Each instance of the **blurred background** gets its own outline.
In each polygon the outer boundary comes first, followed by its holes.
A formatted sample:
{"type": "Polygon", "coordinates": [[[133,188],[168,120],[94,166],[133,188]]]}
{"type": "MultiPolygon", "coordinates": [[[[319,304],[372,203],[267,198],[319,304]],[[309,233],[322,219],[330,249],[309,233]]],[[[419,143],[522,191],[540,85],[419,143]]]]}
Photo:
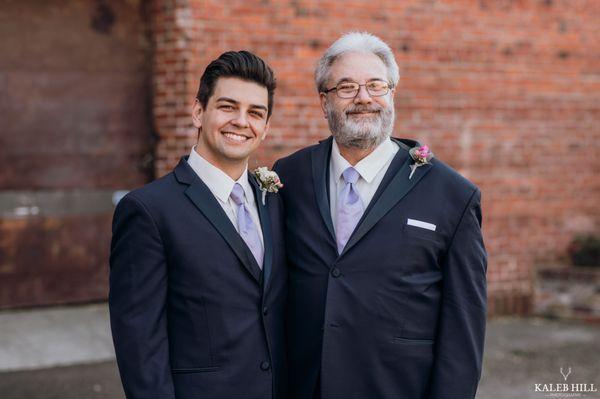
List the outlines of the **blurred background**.
{"type": "MultiPolygon", "coordinates": [[[[122,398],[109,331],[106,307],[111,219],[115,204],[123,193],[168,173],[196,141],[190,113],[202,71],[209,62],[227,50],[249,49],[268,61],[277,74],[278,84],[270,135],[251,162],[251,166],[271,165],[276,159],[329,136],[313,81],[314,62],[341,33],[363,29],[379,36],[393,48],[402,74],[395,96],[396,120],[395,136],[419,140],[481,188],[483,194],[484,234],[489,257],[489,324],[484,372],[478,399],[543,398],[533,384],[567,382],[559,370],[573,369],[568,382],[600,384],[600,365],[597,359],[600,337],[600,0],[350,0],[346,1],[280,0],[213,1],[203,0],[0,0],[0,398],[122,398]]],[[[597,392],[586,392],[587,397],[600,397],[597,392]]]]}

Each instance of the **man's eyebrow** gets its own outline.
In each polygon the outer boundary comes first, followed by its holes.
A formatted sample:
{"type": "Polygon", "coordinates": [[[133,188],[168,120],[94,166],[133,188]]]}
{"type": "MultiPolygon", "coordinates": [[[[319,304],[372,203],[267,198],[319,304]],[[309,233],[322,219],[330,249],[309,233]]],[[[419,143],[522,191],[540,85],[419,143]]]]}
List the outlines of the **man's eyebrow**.
{"type": "Polygon", "coordinates": [[[229,102],[236,104],[239,104],[239,102],[231,98],[225,97],[220,97],[215,101],[218,102],[222,101],[229,102]]]}
{"type": "MultiPolygon", "coordinates": [[[[229,102],[238,105],[239,103],[240,102],[231,98],[225,97],[220,97],[215,101],[218,102],[222,101],[226,102],[229,102]]],[[[251,103],[250,108],[255,108],[262,109],[266,111],[269,109],[265,106],[261,104],[252,104],[251,103]]]]}
{"type": "MultiPolygon", "coordinates": [[[[346,77],[339,79],[336,84],[336,85],[341,83],[350,82],[356,83],[356,80],[352,78],[346,77]]],[[[366,82],[377,81],[386,81],[386,79],[373,77],[366,80],[366,82]]]]}
{"type": "Polygon", "coordinates": [[[345,82],[355,82],[355,80],[351,78],[347,77],[345,77],[340,79],[335,83],[337,84],[345,82]]]}
{"type": "Polygon", "coordinates": [[[269,109],[266,106],[258,104],[251,104],[250,107],[253,108],[261,109],[266,111],[269,109]]]}

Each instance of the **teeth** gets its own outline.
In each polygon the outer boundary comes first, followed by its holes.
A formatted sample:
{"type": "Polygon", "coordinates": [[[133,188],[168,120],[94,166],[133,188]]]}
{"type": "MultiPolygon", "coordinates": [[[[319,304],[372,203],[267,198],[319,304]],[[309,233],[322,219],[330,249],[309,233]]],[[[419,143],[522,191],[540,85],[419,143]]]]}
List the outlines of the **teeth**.
{"type": "Polygon", "coordinates": [[[240,141],[238,142],[246,141],[248,138],[244,136],[235,134],[233,133],[224,133],[225,136],[235,141],[240,141]]]}

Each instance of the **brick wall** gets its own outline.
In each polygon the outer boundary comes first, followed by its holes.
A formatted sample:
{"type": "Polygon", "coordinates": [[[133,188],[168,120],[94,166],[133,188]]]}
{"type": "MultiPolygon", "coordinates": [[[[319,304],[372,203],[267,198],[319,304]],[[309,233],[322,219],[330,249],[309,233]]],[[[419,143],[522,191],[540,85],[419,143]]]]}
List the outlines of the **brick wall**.
{"type": "Polygon", "coordinates": [[[168,172],[195,141],[196,133],[190,123],[189,112],[203,67],[225,50],[250,49],[266,59],[276,71],[279,83],[270,136],[252,161],[252,165],[271,164],[275,159],[328,136],[326,121],[322,118],[312,80],[313,67],[320,54],[341,34],[350,30],[368,30],[387,41],[395,52],[402,74],[395,100],[397,115],[395,136],[418,139],[430,145],[436,154],[480,186],[483,192],[484,230],[489,256],[490,311],[495,314],[528,312],[531,304],[533,266],[558,261],[571,237],[577,232],[598,231],[600,192],[600,78],[598,18],[600,2],[579,0],[379,1],[230,1],[161,1],[152,2],[152,29],[155,47],[154,68],[154,124],[159,137],[155,163],[157,176],[168,172]]]}

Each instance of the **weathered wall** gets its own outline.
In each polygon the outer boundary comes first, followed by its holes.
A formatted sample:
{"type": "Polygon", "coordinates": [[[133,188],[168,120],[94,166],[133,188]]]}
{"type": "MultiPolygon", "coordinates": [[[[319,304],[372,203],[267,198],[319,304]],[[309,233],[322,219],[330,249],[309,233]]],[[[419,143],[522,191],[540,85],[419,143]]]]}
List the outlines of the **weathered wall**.
{"type": "Polygon", "coordinates": [[[112,191],[141,185],[151,179],[153,142],[151,126],[150,46],[142,1],[4,0],[0,7],[0,152],[0,307],[37,305],[107,298],[108,253],[112,212],[112,191]]]}
{"type": "Polygon", "coordinates": [[[270,136],[251,164],[271,164],[275,159],[329,135],[325,121],[322,117],[312,79],[313,66],[318,57],[338,35],[351,30],[367,30],[385,39],[395,51],[402,75],[396,96],[396,136],[416,138],[430,145],[436,154],[480,186],[483,192],[484,230],[489,256],[490,306],[492,314],[528,312],[532,293],[532,269],[536,263],[555,263],[575,232],[598,231],[600,219],[600,108],[600,37],[598,27],[600,3],[593,0],[376,1],[231,1],[152,1],[152,23],[154,46],[154,121],[158,136],[156,171],[159,176],[170,170],[196,139],[188,116],[201,72],[208,62],[227,49],[249,49],[264,57],[275,68],[279,83],[270,136]]]}

